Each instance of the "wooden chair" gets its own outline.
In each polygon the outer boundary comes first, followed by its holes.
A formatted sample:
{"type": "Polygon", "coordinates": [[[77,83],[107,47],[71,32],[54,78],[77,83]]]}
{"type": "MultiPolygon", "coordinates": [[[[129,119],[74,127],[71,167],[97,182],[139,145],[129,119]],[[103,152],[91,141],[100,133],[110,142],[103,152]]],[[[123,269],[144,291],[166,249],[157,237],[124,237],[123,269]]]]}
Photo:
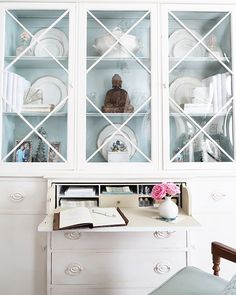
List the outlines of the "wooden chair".
{"type": "MultiPolygon", "coordinates": [[[[211,250],[213,261],[213,267],[214,275],[209,274],[201,270],[194,267],[186,267],[181,270],[173,276],[167,281],[158,288],[151,292],[149,295],[223,295],[224,290],[228,283],[226,280],[219,278],[220,264],[221,257],[222,258],[236,263],[236,249],[227,246],[217,242],[212,242],[211,250]]],[[[236,289],[235,292],[236,295],[236,289]]]]}

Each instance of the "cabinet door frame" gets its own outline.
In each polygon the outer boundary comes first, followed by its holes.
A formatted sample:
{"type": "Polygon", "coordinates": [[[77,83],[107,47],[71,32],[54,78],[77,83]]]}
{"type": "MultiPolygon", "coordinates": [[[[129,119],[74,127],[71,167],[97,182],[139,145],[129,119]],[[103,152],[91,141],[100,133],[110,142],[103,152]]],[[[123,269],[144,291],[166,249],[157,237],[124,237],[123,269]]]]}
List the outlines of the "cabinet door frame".
{"type": "MultiPolygon", "coordinates": [[[[177,169],[186,170],[192,169],[199,170],[223,169],[227,169],[231,170],[235,169],[236,153],[236,146],[234,140],[234,152],[233,157],[234,161],[230,162],[204,162],[170,162],[170,140],[169,135],[170,131],[169,120],[169,64],[168,49],[169,51],[168,42],[168,30],[169,26],[168,19],[168,15],[169,11],[181,11],[185,12],[189,11],[200,12],[231,12],[231,38],[232,72],[234,73],[236,66],[235,60],[233,54],[233,48],[235,48],[235,38],[233,38],[235,30],[235,25],[236,21],[235,16],[236,10],[235,6],[231,5],[205,5],[202,7],[198,5],[190,4],[175,4],[171,5],[167,4],[163,4],[161,7],[161,18],[162,44],[162,79],[163,107],[163,146],[164,146],[163,150],[164,170],[173,170],[177,169]]],[[[235,76],[236,75],[232,74],[232,84],[233,94],[235,94],[236,87],[235,86],[235,76]]],[[[236,132],[235,127],[235,119],[233,119],[233,138],[235,139],[236,132]]],[[[233,116],[235,116],[236,107],[233,98],[233,116]]]]}
{"type": "MultiPolygon", "coordinates": [[[[81,54],[79,72],[78,76],[83,77],[80,81],[80,96],[78,109],[80,113],[79,120],[79,132],[80,136],[78,139],[79,149],[78,156],[78,171],[85,173],[97,173],[104,174],[108,173],[113,177],[117,177],[118,174],[124,174],[129,173],[140,175],[146,172],[152,173],[159,171],[162,167],[162,161],[161,156],[162,152],[161,135],[161,128],[162,124],[161,115],[160,82],[161,68],[157,66],[160,59],[160,46],[158,46],[159,30],[157,23],[159,16],[158,11],[158,6],[153,4],[145,4],[135,3],[135,11],[150,11],[150,25],[151,29],[150,32],[151,48],[150,52],[151,66],[151,105],[151,162],[140,162],[116,163],[106,162],[102,163],[88,162],[86,160],[86,85],[87,79],[84,73],[86,73],[86,42],[80,42],[79,47],[79,51],[81,54]],[[83,114],[81,116],[81,109],[83,114]],[[159,126],[159,128],[154,127],[159,126]]],[[[81,3],[79,6],[79,16],[78,18],[81,24],[79,34],[81,40],[87,40],[87,11],[92,10],[105,10],[103,11],[115,10],[134,11],[134,6],[131,4],[95,3],[91,4],[81,3]]]]}
{"type": "MultiPolygon", "coordinates": [[[[47,172],[56,170],[59,171],[74,169],[75,165],[75,160],[74,162],[76,148],[75,145],[76,131],[74,127],[75,117],[75,93],[76,85],[75,72],[76,42],[76,29],[75,25],[76,13],[76,5],[71,3],[67,4],[63,3],[43,3],[43,5],[38,3],[0,3],[0,11],[1,19],[0,21],[2,33],[0,39],[2,45],[0,47],[0,68],[2,73],[4,68],[4,55],[5,33],[5,20],[6,10],[68,10],[69,16],[68,27],[69,25],[69,33],[68,40],[69,38],[68,65],[68,97],[67,104],[68,108],[67,129],[67,151],[66,162],[50,163],[47,162],[43,163],[21,163],[17,163],[0,161],[0,173],[8,175],[10,173],[16,175],[22,175],[22,173],[26,175],[41,175],[47,172]]],[[[3,121],[2,108],[0,108],[0,135],[2,136],[3,121]]],[[[4,76],[1,73],[0,77],[1,93],[2,91],[2,77],[4,76]]],[[[1,153],[2,146],[1,145],[0,151],[1,153]]],[[[2,99],[1,104],[2,106],[2,99]]]]}

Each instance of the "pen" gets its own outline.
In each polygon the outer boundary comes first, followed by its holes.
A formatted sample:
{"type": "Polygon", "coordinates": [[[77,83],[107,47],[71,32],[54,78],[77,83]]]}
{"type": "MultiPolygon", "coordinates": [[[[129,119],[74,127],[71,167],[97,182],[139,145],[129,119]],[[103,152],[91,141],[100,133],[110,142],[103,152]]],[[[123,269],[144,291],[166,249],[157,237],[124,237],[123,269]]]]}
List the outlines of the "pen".
{"type": "Polygon", "coordinates": [[[110,214],[106,212],[98,212],[93,209],[92,208],[92,213],[94,213],[102,215],[109,217],[116,217],[116,215],[114,214],[110,214]]]}

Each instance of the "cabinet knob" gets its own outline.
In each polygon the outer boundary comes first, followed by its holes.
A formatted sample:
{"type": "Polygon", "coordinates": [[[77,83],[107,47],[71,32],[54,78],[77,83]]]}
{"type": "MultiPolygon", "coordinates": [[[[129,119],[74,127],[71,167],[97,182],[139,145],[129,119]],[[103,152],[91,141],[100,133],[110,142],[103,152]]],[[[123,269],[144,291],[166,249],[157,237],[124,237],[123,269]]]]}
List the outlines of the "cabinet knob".
{"type": "Polygon", "coordinates": [[[73,240],[77,240],[81,238],[81,234],[82,233],[78,232],[74,231],[76,232],[65,232],[64,235],[66,239],[73,240]]]}
{"type": "Polygon", "coordinates": [[[170,272],[171,268],[168,264],[156,263],[158,264],[154,267],[154,271],[159,274],[165,274],[169,272],[170,272]]]}
{"type": "Polygon", "coordinates": [[[22,202],[24,200],[24,196],[20,193],[17,192],[10,195],[10,200],[13,202],[22,202]]]}
{"type": "Polygon", "coordinates": [[[170,237],[171,235],[175,233],[175,231],[155,231],[153,234],[155,238],[160,239],[166,239],[170,237]]]}
{"type": "Polygon", "coordinates": [[[74,263],[69,265],[68,265],[65,270],[65,274],[72,276],[76,276],[80,274],[83,269],[84,268],[80,265],[76,263],[74,263]]]}

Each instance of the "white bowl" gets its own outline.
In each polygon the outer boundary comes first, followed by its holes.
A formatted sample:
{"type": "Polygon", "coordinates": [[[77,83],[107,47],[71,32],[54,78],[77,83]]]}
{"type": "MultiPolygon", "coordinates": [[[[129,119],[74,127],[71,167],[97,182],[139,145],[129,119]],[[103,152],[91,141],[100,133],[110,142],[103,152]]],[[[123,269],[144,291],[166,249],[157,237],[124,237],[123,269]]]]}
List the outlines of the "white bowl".
{"type": "MultiPolygon", "coordinates": [[[[122,46],[119,42],[106,56],[111,58],[111,57],[115,58],[116,57],[121,57],[125,58],[126,57],[132,57],[129,53],[125,48],[129,50],[133,53],[137,52],[140,48],[141,47],[139,42],[136,36],[132,35],[125,35],[122,39],[121,41],[124,46],[122,46]]],[[[112,35],[110,34],[106,34],[106,35],[96,38],[93,46],[100,55],[103,55],[116,41],[112,35]]],[[[118,28],[116,28],[112,30],[113,35],[120,39],[123,34],[125,34],[118,28]]]]}

